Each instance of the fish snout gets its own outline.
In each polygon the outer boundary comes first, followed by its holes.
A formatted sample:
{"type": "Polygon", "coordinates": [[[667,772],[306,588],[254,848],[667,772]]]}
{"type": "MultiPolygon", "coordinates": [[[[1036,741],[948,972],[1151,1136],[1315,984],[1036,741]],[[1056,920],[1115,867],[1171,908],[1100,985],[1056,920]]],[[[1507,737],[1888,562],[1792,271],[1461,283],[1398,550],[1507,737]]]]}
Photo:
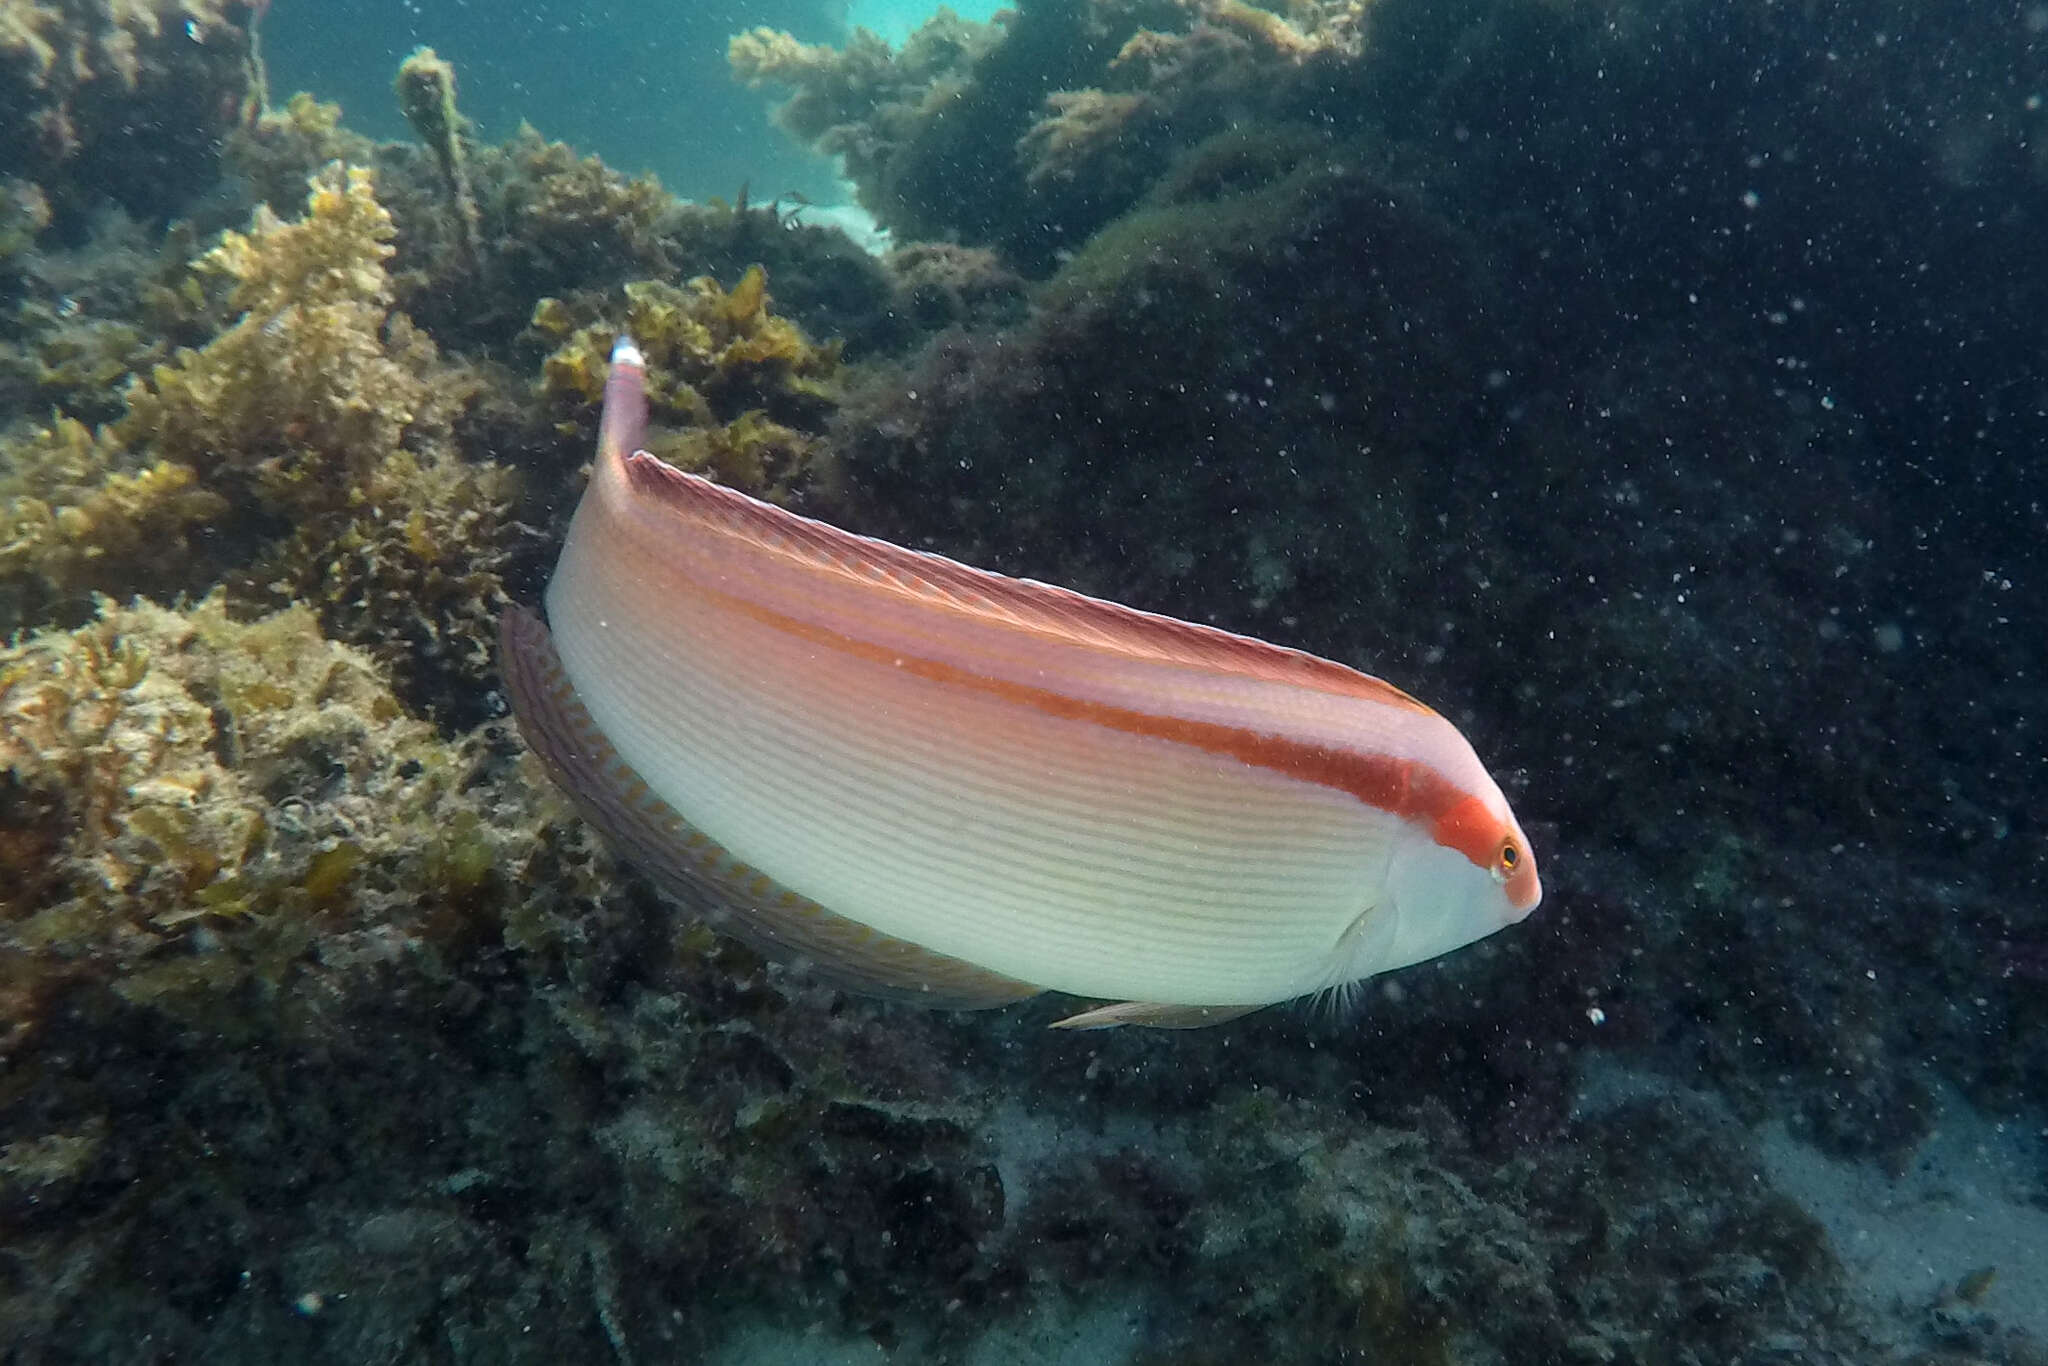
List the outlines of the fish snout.
{"type": "Polygon", "coordinates": [[[1525,854],[1519,864],[1503,883],[1503,891],[1511,910],[1510,923],[1519,923],[1535,910],[1541,901],[1543,892],[1534,856],[1525,854]]]}

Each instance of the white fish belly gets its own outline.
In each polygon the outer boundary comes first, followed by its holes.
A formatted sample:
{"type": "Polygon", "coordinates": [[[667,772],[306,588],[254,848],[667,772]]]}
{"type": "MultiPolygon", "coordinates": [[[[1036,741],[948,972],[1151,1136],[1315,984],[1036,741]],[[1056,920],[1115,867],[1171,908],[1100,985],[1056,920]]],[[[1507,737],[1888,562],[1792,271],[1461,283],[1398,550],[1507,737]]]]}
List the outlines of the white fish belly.
{"type": "Polygon", "coordinates": [[[548,594],[555,641],[590,714],[651,787],[694,825],[779,883],[874,929],[1036,985],[1083,995],[1199,1005],[1275,1002],[1331,984],[1339,938],[1382,894],[1391,842],[1416,834],[1353,796],[1169,740],[1049,715],[999,690],[924,677],[904,667],[792,634],[713,597],[642,585],[567,553],[548,594]]]}

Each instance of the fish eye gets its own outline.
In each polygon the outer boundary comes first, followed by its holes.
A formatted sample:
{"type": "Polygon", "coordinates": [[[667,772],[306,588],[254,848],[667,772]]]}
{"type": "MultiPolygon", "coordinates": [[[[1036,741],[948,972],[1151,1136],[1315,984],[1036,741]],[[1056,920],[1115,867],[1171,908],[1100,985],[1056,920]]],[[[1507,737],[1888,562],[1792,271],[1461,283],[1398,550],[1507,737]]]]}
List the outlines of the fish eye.
{"type": "Polygon", "coordinates": [[[1502,868],[1507,871],[1512,871],[1517,867],[1520,860],[1520,853],[1516,845],[1512,842],[1503,844],[1499,857],[1499,861],[1502,868]]]}

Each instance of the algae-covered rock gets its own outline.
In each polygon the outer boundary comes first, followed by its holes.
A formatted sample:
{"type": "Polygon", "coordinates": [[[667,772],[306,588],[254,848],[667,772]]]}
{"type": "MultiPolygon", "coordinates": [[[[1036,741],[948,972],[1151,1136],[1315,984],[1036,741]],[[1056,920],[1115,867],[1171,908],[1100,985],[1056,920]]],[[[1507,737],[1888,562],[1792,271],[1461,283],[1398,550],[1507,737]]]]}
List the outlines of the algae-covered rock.
{"type": "Polygon", "coordinates": [[[0,652],[0,918],[0,983],[17,997],[2,1014],[16,1032],[34,1025],[37,1001],[68,980],[103,980],[134,1000],[221,989],[256,973],[279,974],[325,915],[349,921],[476,890],[481,879],[450,841],[506,841],[510,833],[477,823],[475,799],[462,791],[476,759],[408,713],[366,654],[322,637],[314,613],[300,606],[242,624],[217,595],[184,614],[139,601],[125,608],[103,600],[97,620],[72,632],[46,630],[0,652]]]}
{"type": "Polygon", "coordinates": [[[918,327],[934,332],[950,326],[992,327],[1021,321],[1025,311],[1025,281],[993,251],[947,243],[909,243],[890,252],[884,263],[896,287],[904,314],[918,327]]]}
{"type": "Polygon", "coordinates": [[[33,585],[40,603],[92,593],[139,593],[163,572],[164,563],[191,558],[193,533],[228,510],[223,498],[200,485],[191,467],[165,460],[129,466],[109,444],[76,420],[62,418],[0,448],[0,581],[33,585]]]}
{"type": "Polygon", "coordinates": [[[896,50],[863,29],[837,50],[761,27],[733,38],[727,55],[737,78],[792,91],[774,117],[787,131],[842,161],[865,206],[900,236],[939,238],[1002,248],[1034,273],[1135,201],[1176,151],[1224,129],[1262,120],[1331,119],[1330,96],[1363,51],[1366,5],[1359,0],[1304,0],[1261,7],[1238,0],[1083,0],[1008,10],[989,25],[968,24],[944,10],[896,50]]]}
{"type": "Polygon", "coordinates": [[[250,474],[274,492],[296,479],[309,464],[337,461],[360,468],[404,442],[446,425],[448,397],[428,383],[436,358],[430,343],[412,330],[385,331],[393,296],[385,265],[395,231],[365,169],[335,167],[315,178],[303,219],[286,223],[262,205],[250,233],[229,232],[200,262],[200,271],[231,280],[228,299],[240,319],[204,347],[182,352],[129,391],[127,416],[114,428],[117,438],[206,470],[250,474]]]}
{"type": "MultiPolygon", "coordinates": [[[[753,86],[780,86],[793,92],[776,110],[776,121],[789,132],[842,162],[863,203],[882,223],[904,237],[941,236],[949,215],[924,197],[922,183],[908,171],[924,143],[935,139],[947,119],[969,113],[962,100],[977,62],[1003,39],[1003,26],[968,23],[944,9],[896,51],[869,30],[857,29],[843,49],[804,43],[785,32],[760,27],[732,38],[727,56],[735,76],[753,86]]],[[[978,190],[980,181],[1001,171],[964,159],[955,166],[955,189],[978,190]]],[[[978,194],[970,192],[976,210],[983,207],[978,194]]]]}
{"type": "Polygon", "coordinates": [[[580,287],[603,287],[630,278],[665,275],[677,268],[668,238],[682,209],[653,176],[626,177],[610,169],[597,157],[580,155],[562,143],[547,140],[524,125],[514,139],[488,156],[477,156],[471,167],[488,249],[496,257],[493,267],[508,284],[516,284],[527,299],[580,287]]]}
{"type": "Polygon", "coordinates": [[[214,182],[222,137],[252,113],[262,88],[254,48],[254,6],[237,0],[10,0],[0,8],[0,141],[10,170],[40,184],[60,218],[75,221],[109,199],[142,218],[167,217],[214,182]]]}
{"type": "Polygon", "coordinates": [[[224,577],[238,600],[258,607],[309,601],[331,633],[367,647],[399,671],[410,696],[446,709],[474,708],[475,685],[488,673],[492,621],[504,600],[499,575],[515,535],[512,474],[490,461],[464,461],[453,447],[449,423],[476,393],[477,379],[443,360],[430,340],[392,307],[393,285],[386,267],[395,230],[366,169],[335,166],[315,177],[303,219],[288,223],[260,206],[250,233],[229,232],[200,262],[201,273],[225,280],[237,320],[204,346],[185,350],[129,388],[127,413],[109,432],[122,447],[195,472],[199,484],[227,499],[232,511],[218,530],[220,564],[191,566],[183,585],[195,589],[224,577]]]}
{"type": "MultiPolygon", "coordinates": [[[[166,347],[133,323],[103,318],[35,318],[38,309],[22,308],[22,320],[42,324],[32,352],[26,356],[17,373],[48,406],[87,420],[102,421],[119,415],[120,395],[131,377],[163,359],[166,347]]],[[[0,358],[0,369],[13,368],[5,363],[17,357],[10,355],[0,358]]]]}
{"type": "Polygon", "coordinates": [[[47,197],[40,186],[28,181],[10,179],[0,183],[0,270],[11,271],[34,244],[38,235],[50,225],[52,213],[47,197]]]}
{"type": "MultiPolygon", "coordinates": [[[[1274,180],[1203,175],[1164,183],[1159,194],[1094,236],[1039,293],[1035,315],[1009,332],[942,336],[913,371],[860,384],[832,427],[845,486],[863,500],[862,522],[883,535],[1152,606],[1188,600],[1220,605],[1231,627],[1282,634],[1296,621],[1324,631],[1349,616],[1316,599],[1337,584],[1382,629],[1413,607],[1406,585],[1447,550],[1429,500],[1456,497],[1465,473],[1481,478],[1488,462],[1460,445],[1460,424],[1481,397],[1465,377],[1500,340],[1487,333],[1467,244],[1426,206],[1325,151],[1268,171],[1274,180]],[[1396,265],[1367,273],[1350,268],[1359,256],[1396,265]],[[1356,562],[1360,542],[1374,547],[1366,565],[1356,562]]],[[[1313,641],[1325,653],[1365,647],[1331,637],[1313,641]]]]}
{"type": "Polygon", "coordinates": [[[0,312],[0,411],[47,419],[53,410],[93,425],[110,421],[124,411],[123,395],[132,377],[167,359],[176,345],[196,343],[220,326],[219,300],[186,283],[200,234],[187,222],[161,228],[112,209],[94,215],[82,236],[53,230],[39,235],[16,259],[0,268],[19,272],[0,288],[16,299],[0,312]]]}
{"type": "Polygon", "coordinates": [[[378,154],[377,144],[344,126],[342,106],[319,100],[306,91],[296,92],[281,107],[265,109],[232,131],[224,149],[230,169],[247,182],[252,198],[279,213],[295,212],[304,202],[307,178],[335,160],[352,165],[371,165],[378,154]]]}
{"type": "Polygon", "coordinates": [[[1076,239],[1136,203],[1180,151],[1222,132],[1251,134],[1298,119],[1336,130],[1328,90],[1343,80],[1359,49],[1355,4],[1289,6],[1293,19],[1235,0],[1212,0],[1186,7],[1185,22],[1167,30],[1141,28],[1131,35],[1089,85],[1050,92],[1015,147],[1028,212],[1059,221],[1076,239]]]}

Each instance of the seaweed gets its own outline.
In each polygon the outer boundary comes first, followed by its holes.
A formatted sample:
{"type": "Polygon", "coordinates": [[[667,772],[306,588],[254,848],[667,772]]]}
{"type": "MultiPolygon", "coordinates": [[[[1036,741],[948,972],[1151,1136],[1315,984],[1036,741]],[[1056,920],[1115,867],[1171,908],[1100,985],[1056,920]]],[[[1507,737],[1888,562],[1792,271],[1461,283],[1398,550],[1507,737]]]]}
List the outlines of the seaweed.
{"type": "Polygon", "coordinates": [[[324,638],[310,609],[296,606],[246,624],[233,619],[218,594],[182,614],[140,600],[124,608],[102,598],[97,619],[73,631],[44,631],[0,652],[0,799],[12,836],[0,845],[0,974],[27,998],[5,1014],[16,1034],[35,1026],[38,1003],[69,982],[90,978],[137,1000],[224,989],[257,969],[267,955],[296,952],[320,914],[365,914],[376,887],[444,894],[466,888],[423,878],[446,846],[471,758],[408,714],[366,655],[324,638]]]}
{"type": "Polygon", "coordinates": [[[562,340],[544,366],[543,391],[553,396],[574,396],[589,404],[600,400],[611,343],[622,332],[632,335],[648,361],[648,393],[651,411],[683,421],[729,420],[747,409],[764,408],[789,419],[815,419],[832,405],[839,350],[836,344],[812,345],[799,328],[770,310],[765,271],[753,266],[727,291],[709,276],[699,276],[678,287],[654,280],[630,283],[621,290],[623,309],[614,301],[584,301],[578,306],[547,298],[535,307],[535,329],[562,340]],[[576,314],[603,310],[595,321],[576,325],[576,314]]]}
{"type": "Polygon", "coordinates": [[[889,280],[880,265],[837,228],[806,224],[798,207],[750,203],[743,189],[734,202],[682,203],[650,176],[629,177],[523,126],[514,137],[498,145],[461,144],[477,227],[474,259],[462,236],[466,213],[453,207],[434,156],[412,145],[390,144],[377,151],[380,196],[388,201],[398,230],[390,268],[398,305],[446,344],[515,365],[527,361],[516,342],[538,299],[615,290],[633,281],[713,274],[729,279],[757,262],[775,274],[781,307],[816,331],[884,346],[904,339],[889,280]]]}
{"type": "Polygon", "coordinates": [[[334,161],[367,167],[378,160],[378,145],[343,126],[343,108],[302,91],[292,95],[281,108],[267,108],[230,132],[224,153],[228,166],[245,181],[254,200],[281,214],[295,212],[303,206],[308,177],[334,161]]]}
{"type": "Polygon", "coordinates": [[[428,47],[420,47],[407,57],[398,70],[395,87],[401,112],[433,156],[439,171],[458,245],[466,264],[474,271],[480,262],[478,210],[470,183],[465,146],[469,125],[457,108],[455,69],[428,47]]]}
{"type": "Polygon", "coordinates": [[[195,471],[200,483],[227,498],[239,515],[219,529],[225,564],[195,570],[188,581],[196,588],[224,573],[238,601],[260,607],[310,600],[336,637],[363,644],[400,671],[413,698],[461,710],[475,706],[463,682],[487,675],[494,614],[504,600],[498,577],[517,531],[511,516],[514,476],[495,463],[463,461],[451,446],[450,423],[475,395],[477,379],[442,362],[432,342],[392,307],[393,289],[386,267],[394,229],[365,169],[336,167],[315,177],[303,219],[286,223],[261,206],[249,234],[230,232],[200,262],[201,273],[230,279],[229,302],[240,318],[203,347],[184,350],[128,390],[128,412],[109,431],[122,446],[195,471]]]}
{"type": "Polygon", "coordinates": [[[190,561],[195,554],[193,538],[201,529],[223,518],[230,508],[222,495],[202,486],[191,466],[160,459],[123,469],[118,452],[78,420],[62,417],[6,444],[0,466],[9,472],[0,482],[0,580],[33,580],[45,600],[77,600],[92,592],[131,595],[161,581],[166,562],[190,561]]]}
{"type": "Polygon", "coordinates": [[[478,714],[506,563],[525,534],[512,516],[518,486],[511,471],[491,461],[463,459],[450,428],[482,383],[469,369],[451,364],[393,304],[388,262],[394,229],[367,170],[336,165],[313,177],[303,218],[286,222],[261,205],[249,232],[225,232],[186,281],[188,307],[201,316],[223,307],[233,319],[200,346],[183,348],[128,384],[123,415],[97,431],[64,413],[9,440],[0,500],[0,580],[10,588],[15,622],[61,621],[95,593],[201,594],[223,585],[240,611],[261,612],[298,601],[313,604],[329,634],[363,645],[394,669],[406,697],[454,721],[478,714]]]}
{"type": "Polygon", "coordinates": [[[424,379],[435,359],[430,341],[401,323],[387,330],[392,294],[385,266],[394,232],[389,216],[375,198],[370,171],[336,166],[314,179],[303,219],[286,223],[261,205],[250,233],[229,232],[200,262],[200,272],[230,279],[229,304],[241,315],[235,323],[199,350],[184,350],[129,389],[126,415],[112,428],[117,439],[214,473],[244,475],[276,497],[325,464],[356,472],[418,432],[446,425],[447,398],[424,379]]]}
{"type": "Polygon", "coordinates": [[[400,108],[418,133],[418,142],[372,143],[343,127],[340,108],[301,93],[234,130],[228,141],[228,162],[275,213],[293,212],[308,177],[335,160],[375,170],[378,200],[392,216],[391,302],[447,346],[474,358],[523,365],[516,342],[537,298],[613,289],[633,280],[708,273],[728,277],[757,262],[775,272],[783,306],[816,330],[873,345],[896,345],[905,339],[889,280],[877,262],[838,229],[803,223],[800,204],[750,203],[744,185],[732,202],[682,203],[650,175],[628,176],[524,124],[502,144],[480,143],[455,102],[456,68],[430,49],[419,49],[402,64],[393,82],[400,108]]]}
{"type": "Polygon", "coordinates": [[[812,344],[800,328],[771,310],[765,271],[750,266],[729,292],[707,275],[679,287],[652,280],[626,284],[619,298],[543,299],[532,316],[534,330],[561,342],[544,362],[540,391],[555,404],[573,403],[588,417],[602,396],[611,344],[622,333],[631,335],[646,357],[650,414],[656,421],[686,430],[652,438],[649,448],[682,467],[711,474],[757,495],[787,502],[821,475],[816,434],[838,402],[839,344],[812,344]]]}
{"type": "Polygon", "coordinates": [[[1344,119],[1326,95],[1355,79],[1367,7],[1358,0],[1300,0],[1281,11],[1230,0],[1078,0],[1007,13],[991,25],[970,25],[943,11],[895,52],[869,32],[857,31],[841,50],[801,43],[786,33],[760,28],[732,39],[728,59],[740,79],[792,90],[775,114],[780,126],[843,163],[865,206],[901,237],[932,237],[1000,248],[1033,275],[1052,266],[1061,252],[1134,203],[1173,153],[1221,130],[1264,120],[1344,119]]]}

